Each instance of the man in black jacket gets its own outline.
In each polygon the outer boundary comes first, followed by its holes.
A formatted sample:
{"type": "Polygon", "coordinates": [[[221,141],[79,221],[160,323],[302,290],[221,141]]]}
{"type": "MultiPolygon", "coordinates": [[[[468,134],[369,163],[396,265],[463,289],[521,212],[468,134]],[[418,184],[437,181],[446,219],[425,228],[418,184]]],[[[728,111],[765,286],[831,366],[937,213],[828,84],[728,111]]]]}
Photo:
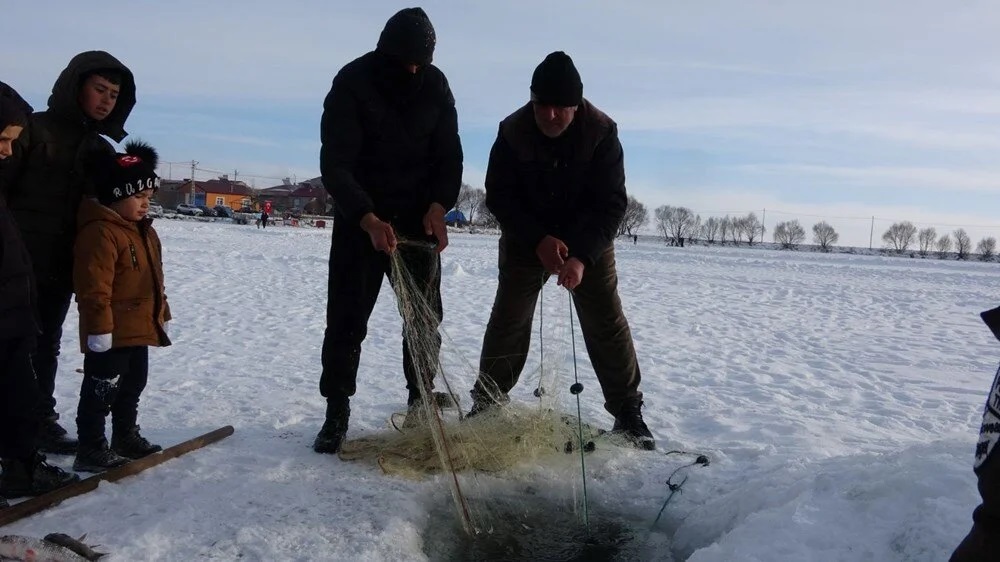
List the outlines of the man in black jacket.
{"type": "Polygon", "coordinates": [[[37,282],[41,331],[33,360],[42,397],[40,404],[42,419],[38,443],[44,451],[66,454],[75,453],[77,443],[58,422],[54,393],[63,324],[72,298],[73,247],[76,234],[76,215],[82,198],[93,193],[90,179],[82,167],[83,155],[96,148],[113,153],[115,149],[100,135],[106,135],[119,143],[127,134],[123,127],[137,99],[132,72],[113,56],[103,51],[86,51],[75,56],[57,78],[48,101],[48,111],[33,113],[15,146],[13,161],[0,177],[0,191],[4,191],[31,258],[37,282]]]}
{"type": "Polygon", "coordinates": [[[486,205],[500,223],[502,233],[499,243],[499,284],[481,351],[480,375],[473,389],[472,416],[497,402],[504,402],[522,372],[529,348],[532,319],[539,291],[550,275],[557,275],[558,284],[572,291],[586,346],[605,397],[605,407],[615,418],[614,430],[625,435],[637,446],[650,450],[656,445],[641,415],[640,373],[628,324],[618,295],[613,240],[627,205],[622,149],[614,121],[583,98],[581,78],[568,54],[554,51],[536,69],[531,80],[531,101],[502,121],[490,155],[486,180],[486,205]]]}
{"type": "Polygon", "coordinates": [[[413,354],[426,353],[434,365],[441,338],[437,330],[442,318],[439,254],[448,244],[444,215],[454,205],[460,188],[463,156],[458,133],[454,99],[444,74],[431,63],[436,37],[430,21],[421,8],[405,8],[387,20],[375,50],[347,64],[337,73],[325,102],[321,128],[321,177],[334,202],[335,217],[329,265],[327,323],[322,353],[321,394],[327,399],[326,420],[313,445],[318,453],[337,453],[348,427],[350,397],[355,393],[361,346],[384,276],[391,271],[390,254],[396,252],[425,293],[419,297],[427,302],[433,317],[420,319],[419,330],[432,349],[414,349],[403,335],[403,363],[411,411],[435,375],[432,369],[418,369],[413,354]]]}
{"type": "MultiPolygon", "coordinates": [[[[978,488],[983,502],[973,512],[974,525],[952,555],[950,562],[983,562],[994,561],[1000,558],[1000,449],[996,446],[1000,439],[1000,369],[998,369],[984,408],[983,419],[975,453],[974,470],[978,478],[978,488]]],[[[1000,341],[1000,307],[981,313],[984,321],[996,337],[1000,341]]]]}
{"type": "MultiPolygon", "coordinates": [[[[75,481],[79,478],[47,464],[45,457],[38,452],[36,440],[39,423],[38,403],[41,398],[30,359],[40,327],[34,309],[36,295],[30,260],[17,227],[2,195],[0,195],[0,461],[3,471],[0,481],[0,507],[4,498],[38,495],[75,481]]],[[[11,88],[0,81],[0,171],[4,170],[7,159],[13,154],[11,143],[18,138],[27,124],[32,108],[11,88]]]]}

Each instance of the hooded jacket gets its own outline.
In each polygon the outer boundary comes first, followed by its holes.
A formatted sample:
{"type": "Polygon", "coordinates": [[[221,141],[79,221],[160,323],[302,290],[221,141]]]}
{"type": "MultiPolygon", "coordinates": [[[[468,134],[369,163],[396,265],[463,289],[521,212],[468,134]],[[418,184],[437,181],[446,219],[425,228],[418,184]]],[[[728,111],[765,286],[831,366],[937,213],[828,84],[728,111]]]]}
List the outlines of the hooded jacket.
{"type": "Polygon", "coordinates": [[[538,244],[547,234],[563,240],[569,248],[569,257],[576,257],[589,267],[612,244],[627,204],[622,148],[614,121],[584,99],[577,109],[573,122],[559,138],[547,138],[538,130],[530,102],[503,120],[490,155],[485,183],[487,207],[498,220],[505,235],[517,250],[533,255],[538,244]]]}
{"type": "MultiPolygon", "coordinates": [[[[36,294],[30,259],[25,248],[19,231],[2,195],[0,195],[0,340],[37,336],[39,323],[35,314],[36,294]]],[[[11,88],[0,81],[0,131],[13,123],[23,123],[33,109],[11,88]]],[[[0,174],[6,168],[8,159],[2,159],[0,163],[0,174]]]]}
{"type": "Polygon", "coordinates": [[[380,219],[391,223],[404,235],[424,236],[421,220],[431,203],[436,202],[447,210],[454,206],[461,184],[463,156],[459,136],[454,98],[444,74],[433,65],[422,66],[416,74],[409,74],[395,58],[378,51],[372,51],[346,65],[336,76],[325,100],[321,128],[322,145],[320,163],[323,183],[332,197],[336,214],[355,226],[367,212],[374,212],[380,219]]]}
{"type": "Polygon", "coordinates": [[[105,135],[119,142],[127,136],[124,125],[136,102],[136,90],[133,76],[129,69],[111,55],[102,51],[87,51],[74,57],[56,80],[48,101],[48,111],[34,113],[15,145],[14,161],[0,178],[0,190],[5,191],[9,206],[21,231],[34,267],[37,282],[41,285],[67,291],[72,288],[72,261],[77,212],[82,198],[93,193],[93,187],[82,166],[85,155],[94,150],[115,150],[101,135],[105,135]],[[123,77],[114,110],[103,120],[95,121],[85,116],[77,101],[82,77],[90,72],[104,69],[116,70],[123,77]]]}
{"type": "Polygon", "coordinates": [[[89,351],[86,346],[87,336],[112,333],[112,348],[135,346],[167,346],[171,343],[162,326],[172,318],[165,293],[161,254],[161,244],[149,218],[137,222],[127,221],[111,209],[91,199],[84,199],[79,210],[79,233],[76,240],[73,278],[80,319],[81,350],[85,353],[89,351]]]}

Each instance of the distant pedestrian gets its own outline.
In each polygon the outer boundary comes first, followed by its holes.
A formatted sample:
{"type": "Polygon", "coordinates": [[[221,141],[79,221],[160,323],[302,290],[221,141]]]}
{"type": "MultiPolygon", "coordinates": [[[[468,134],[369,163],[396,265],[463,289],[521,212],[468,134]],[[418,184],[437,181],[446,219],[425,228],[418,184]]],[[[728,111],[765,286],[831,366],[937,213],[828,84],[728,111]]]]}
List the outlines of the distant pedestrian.
{"type": "Polygon", "coordinates": [[[262,228],[266,229],[267,224],[269,217],[268,213],[266,211],[262,211],[258,223],[258,228],[262,228]]]}
{"type": "Polygon", "coordinates": [[[633,234],[633,241],[634,245],[636,245],[638,240],[638,237],[636,233],[634,236],[633,234]]]}

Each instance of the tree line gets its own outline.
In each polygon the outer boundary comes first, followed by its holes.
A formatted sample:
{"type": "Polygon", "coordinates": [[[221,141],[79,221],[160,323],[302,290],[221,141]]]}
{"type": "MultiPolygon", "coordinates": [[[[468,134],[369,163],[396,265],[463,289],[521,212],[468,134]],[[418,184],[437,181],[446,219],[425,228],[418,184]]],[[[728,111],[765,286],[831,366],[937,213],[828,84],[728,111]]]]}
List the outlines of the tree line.
{"type": "MultiPolygon", "coordinates": [[[[763,241],[767,230],[754,211],[742,216],[709,217],[704,219],[687,207],[665,205],[657,208],[652,213],[655,229],[667,244],[684,247],[685,241],[697,240],[709,244],[741,244],[745,242],[750,246],[763,241]]],[[[892,224],[881,236],[885,248],[902,254],[914,247],[918,254],[925,257],[934,251],[941,259],[955,253],[958,259],[969,259],[973,252],[985,261],[997,256],[997,239],[991,236],[983,237],[974,247],[970,237],[962,227],[939,236],[935,227],[919,229],[908,220],[892,224]]],[[[463,183],[456,206],[466,217],[469,223],[491,228],[499,226],[485,204],[486,192],[481,188],[475,188],[463,183]]],[[[631,237],[650,223],[650,214],[645,205],[633,196],[629,196],[625,213],[618,229],[618,235],[631,237]]],[[[785,249],[795,249],[806,242],[808,233],[797,219],[777,223],[771,233],[773,242],[785,249]]],[[[811,242],[823,251],[830,251],[840,239],[834,227],[824,220],[813,225],[811,242]]]]}

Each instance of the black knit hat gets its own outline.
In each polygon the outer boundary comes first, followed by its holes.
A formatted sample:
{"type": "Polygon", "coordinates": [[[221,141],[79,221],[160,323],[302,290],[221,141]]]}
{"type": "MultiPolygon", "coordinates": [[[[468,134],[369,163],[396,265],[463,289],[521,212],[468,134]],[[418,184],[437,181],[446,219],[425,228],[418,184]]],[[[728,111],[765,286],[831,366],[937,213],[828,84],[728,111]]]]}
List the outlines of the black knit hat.
{"type": "Polygon", "coordinates": [[[21,126],[26,126],[28,117],[33,111],[32,107],[10,86],[0,81],[0,130],[12,125],[21,126]]]}
{"type": "Polygon", "coordinates": [[[419,7],[402,9],[392,16],[387,22],[381,34],[377,44],[377,50],[390,57],[404,63],[423,65],[431,64],[436,43],[436,37],[434,29],[426,13],[419,7]]]}
{"type": "Polygon", "coordinates": [[[579,74],[571,58],[562,51],[556,51],[548,55],[536,68],[532,76],[531,84],[532,100],[542,104],[563,107],[578,106],[583,100],[583,85],[579,74]]]}
{"type": "Polygon", "coordinates": [[[98,200],[105,205],[126,199],[142,191],[158,189],[160,182],[155,170],[159,157],[152,147],[140,141],[130,141],[125,148],[125,153],[114,153],[102,151],[93,153],[90,159],[90,168],[94,178],[98,200]]]}

